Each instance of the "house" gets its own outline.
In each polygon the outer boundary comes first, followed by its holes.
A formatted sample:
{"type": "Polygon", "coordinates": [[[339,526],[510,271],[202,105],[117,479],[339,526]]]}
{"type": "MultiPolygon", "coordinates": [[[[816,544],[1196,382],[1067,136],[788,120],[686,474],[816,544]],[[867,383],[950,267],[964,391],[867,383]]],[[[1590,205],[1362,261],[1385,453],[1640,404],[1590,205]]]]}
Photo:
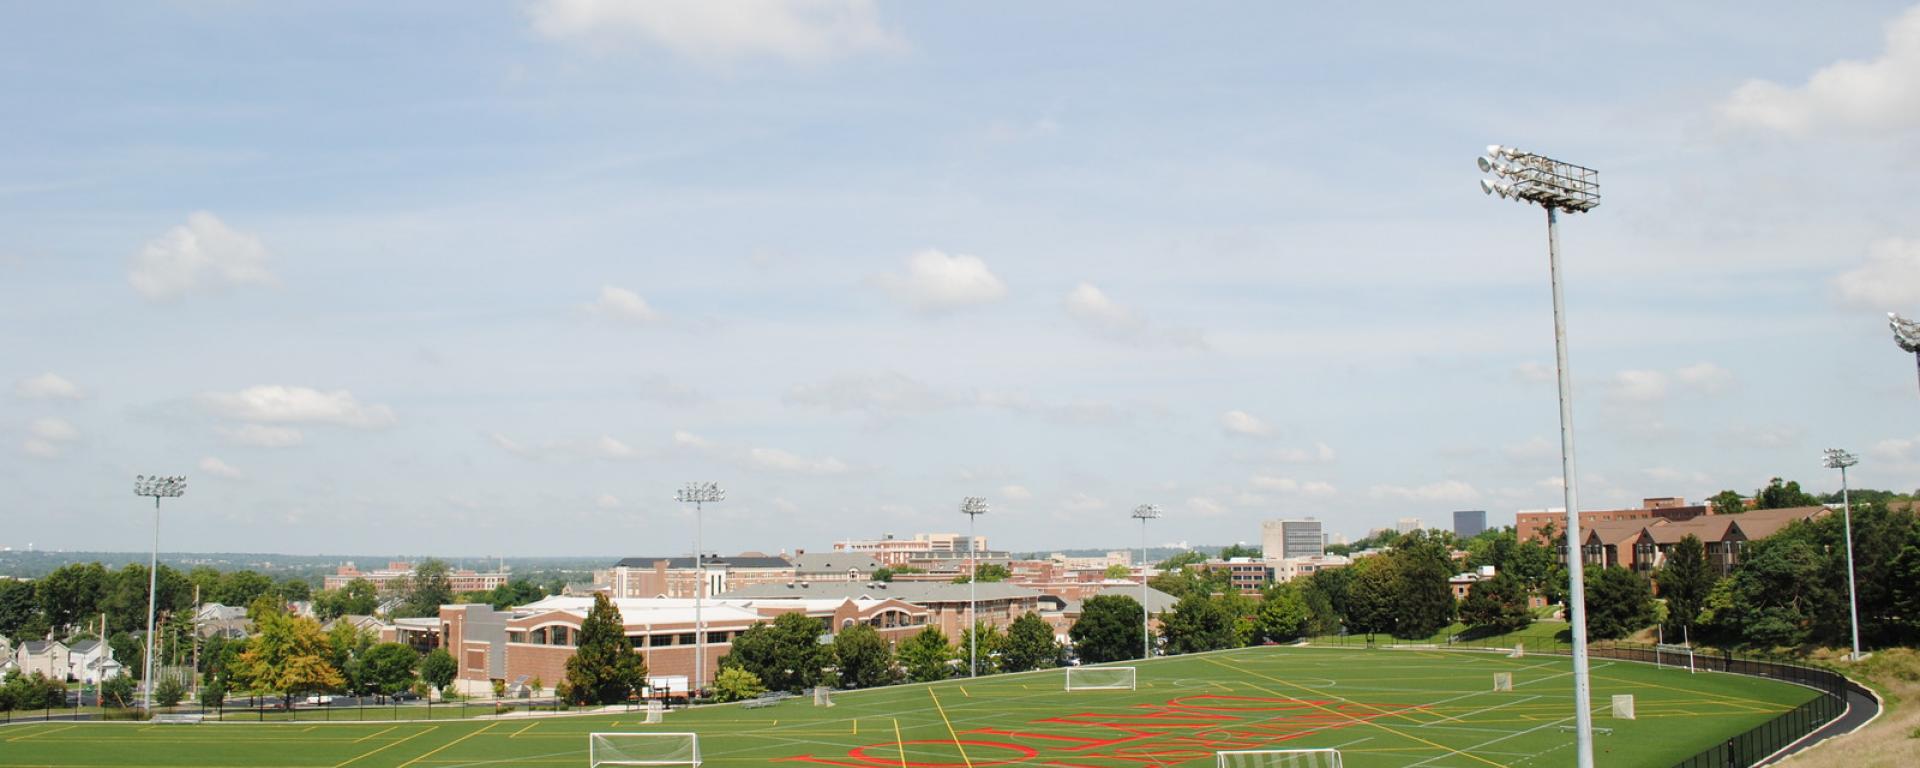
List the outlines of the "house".
{"type": "Polygon", "coordinates": [[[805,581],[836,581],[865,582],[871,579],[873,572],[883,567],[879,561],[867,554],[842,551],[821,553],[807,553],[801,550],[789,559],[794,565],[796,578],[805,581]]]}
{"type": "Polygon", "coordinates": [[[1724,576],[1736,566],[1747,543],[1771,536],[1796,521],[1814,520],[1831,512],[1825,506],[1757,510],[1727,515],[1704,515],[1680,521],[1655,518],[1649,521],[1623,520],[1596,523],[1591,530],[1582,529],[1582,561],[1591,566],[1619,566],[1649,575],[1663,566],[1673,547],[1690,534],[1702,541],[1710,567],[1724,576]]]}
{"type": "Polygon", "coordinates": [[[70,648],[58,640],[32,640],[21,643],[15,654],[15,662],[21,674],[30,675],[37,672],[50,679],[59,680],[67,680],[70,670],[70,648]]]}
{"type": "Polygon", "coordinates": [[[247,610],[242,607],[228,606],[218,603],[206,603],[194,616],[195,633],[202,638],[220,637],[226,639],[237,639],[246,637],[251,634],[252,625],[247,616],[247,610]]]}
{"type": "Polygon", "coordinates": [[[123,674],[123,666],[112,658],[112,650],[107,643],[94,639],[75,641],[69,648],[68,667],[66,678],[90,685],[95,685],[123,674]]]}

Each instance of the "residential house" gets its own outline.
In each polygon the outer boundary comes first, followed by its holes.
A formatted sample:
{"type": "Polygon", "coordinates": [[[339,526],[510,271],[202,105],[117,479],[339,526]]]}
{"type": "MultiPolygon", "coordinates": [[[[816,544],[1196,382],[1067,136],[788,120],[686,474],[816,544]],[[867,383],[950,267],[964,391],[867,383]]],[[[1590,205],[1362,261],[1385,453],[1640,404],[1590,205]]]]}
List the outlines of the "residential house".
{"type": "Polygon", "coordinates": [[[71,669],[69,646],[57,640],[30,640],[21,643],[15,654],[15,662],[21,674],[30,675],[37,672],[50,679],[67,680],[71,669]]]}

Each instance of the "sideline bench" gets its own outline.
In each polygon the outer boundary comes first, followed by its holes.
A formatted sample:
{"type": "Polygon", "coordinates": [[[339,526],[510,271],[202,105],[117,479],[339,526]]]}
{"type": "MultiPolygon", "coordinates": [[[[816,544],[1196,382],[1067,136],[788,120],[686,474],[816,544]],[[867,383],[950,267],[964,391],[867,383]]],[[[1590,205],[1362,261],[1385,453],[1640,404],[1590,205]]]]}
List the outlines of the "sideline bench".
{"type": "Polygon", "coordinates": [[[149,721],[152,724],[198,724],[203,722],[203,715],[196,713],[188,714],[158,714],[151,717],[149,721]]]}

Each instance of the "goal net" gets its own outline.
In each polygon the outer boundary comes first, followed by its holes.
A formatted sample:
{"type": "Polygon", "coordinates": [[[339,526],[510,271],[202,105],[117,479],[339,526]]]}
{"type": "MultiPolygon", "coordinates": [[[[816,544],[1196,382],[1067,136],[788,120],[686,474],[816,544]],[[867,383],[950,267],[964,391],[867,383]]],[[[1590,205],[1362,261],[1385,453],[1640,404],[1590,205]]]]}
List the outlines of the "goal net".
{"type": "Polygon", "coordinates": [[[591,733],[589,746],[590,768],[601,766],[661,766],[678,765],[697,766],[701,764],[697,735],[693,733],[591,733]]]}
{"type": "Polygon", "coordinates": [[[831,699],[831,689],[827,686],[815,686],[813,690],[813,704],[817,707],[832,707],[834,705],[831,699]]]}
{"type": "Polygon", "coordinates": [[[1633,694],[1616,694],[1611,697],[1612,715],[1615,719],[1622,719],[1631,720],[1636,719],[1635,712],[1635,700],[1633,694]]]}
{"type": "Polygon", "coordinates": [[[1509,672],[1501,672],[1493,674],[1493,690],[1497,692],[1511,692],[1513,689],[1512,674],[1509,672]]]}
{"type": "Polygon", "coordinates": [[[1216,768],[1342,768],[1340,751],[1333,749],[1294,749],[1290,750],[1249,750],[1216,752],[1216,768]]]}
{"type": "Polygon", "coordinates": [[[1134,690],[1136,686],[1135,667],[1067,667],[1065,673],[1065,691],[1089,690],[1134,690]]]}
{"type": "Polygon", "coordinates": [[[1660,643],[1655,646],[1656,664],[1660,666],[1685,666],[1690,672],[1694,671],[1694,652],[1692,647],[1688,645],[1660,643]]]}

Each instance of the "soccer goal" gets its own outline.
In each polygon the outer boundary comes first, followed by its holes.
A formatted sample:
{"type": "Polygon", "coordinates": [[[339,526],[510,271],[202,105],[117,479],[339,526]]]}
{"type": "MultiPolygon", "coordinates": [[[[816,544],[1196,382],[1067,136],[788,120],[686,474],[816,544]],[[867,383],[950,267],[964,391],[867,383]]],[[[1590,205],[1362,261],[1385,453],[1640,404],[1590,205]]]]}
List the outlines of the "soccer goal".
{"type": "Polygon", "coordinates": [[[1630,720],[1636,719],[1635,706],[1635,699],[1633,694],[1618,694],[1611,696],[1612,718],[1630,720]]]}
{"type": "Polygon", "coordinates": [[[591,733],[589,746],[590,768],[601,766],[663,766],[676,765],[699,766],[701,762],[697,734],[691,733],[591,733]]]}
{"type": "Polygon", "coordinates": [[[1136,686],[1136,671],[1134,667],[1067,667],[1065,671],[1065,690],[1070,691],[1093,690],[1134,690],[1136,686]]]}
{"type": "Polygon", "coordinates": [[[1511,692],[1513,688],[1512,674],[1508,672],[1493,673],[1493,690],[1496,692],[1511,692]]]}
{"type": "Polygon", "coordinates": [[[1660,643],[1655,646],[1656,666],[1685,666],[1691,674],[1695,669],[1694,649],[1688,645],[1660,643]]]}
{"type": "Polygon", "coordinates": [[[822,685],[820,686],[815,686],[813,690],[813,704],[817,707],[832,707],[834,704],[831,698],[831,687],[822,685]]]}
{"type": "Polygon", "coordinates": [[[1216,768],[1342,768],[1341,755],[1337,749],[1294,749],[1290,750],[1248,750],[1216,752],[1216,768]]]}

